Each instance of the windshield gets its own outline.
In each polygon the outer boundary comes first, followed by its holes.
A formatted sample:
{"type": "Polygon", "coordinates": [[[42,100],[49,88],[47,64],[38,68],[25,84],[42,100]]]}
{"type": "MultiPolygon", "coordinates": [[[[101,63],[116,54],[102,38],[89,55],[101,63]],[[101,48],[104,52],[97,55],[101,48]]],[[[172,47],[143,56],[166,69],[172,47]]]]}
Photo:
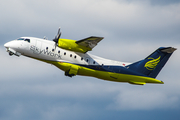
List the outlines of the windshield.
{"type": "Polygon", "coordinates": [[[30,43],[30,39],[26,39],[23,41],[26,41],[30,43]]]}
{"type": "Polygon", "coordinates": [[[16,40],[24,40],[24,38],[19,38],[16,40]]]}
{"type": "Polygon", "coordinates": [[[20,38],[16,39],[19,40],[21,40],[26,41],[30,43],[30,39],[20,38]]]}

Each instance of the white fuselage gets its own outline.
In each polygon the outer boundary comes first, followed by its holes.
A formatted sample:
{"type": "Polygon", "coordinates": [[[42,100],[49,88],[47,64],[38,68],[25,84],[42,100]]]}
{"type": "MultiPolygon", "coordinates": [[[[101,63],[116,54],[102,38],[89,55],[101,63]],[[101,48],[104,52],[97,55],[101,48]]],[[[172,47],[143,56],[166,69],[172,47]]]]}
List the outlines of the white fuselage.
{"type": "MultiPolygon", "coordinates": [[[[143,85],[147,83],[158,83],[163,84],[163,82],[153,78],[153,76],[158,76],[156,75],[160,72],[159,71],[154,73],[152,77],[151,77],[147,76],[154,71],[147,68],[146,67],[146,66],[151,67],[155,65],[153,63],[154,61],[158,64],[160,61],[161,56],[170,55],[166,57],[168,58],[176,49],[172,48],[160,48],[156,51],[155,55],[159,55],[157,56],[153,56],[154,54],[153,54],[149,57],[148,58],[138,62],[132,64],[128,63],[120,62],[102,58],[97,56],[91,55],[87,53],[70,51],[72,49],[68,47],[69,43],[68,43],[66,48],[61,48],[62,46],[58,47],[57,44],[56,39],[53,41],[51,41],[43,39],[31,37],[21,37],[21,38],[9,42],[4,45],[6,48],[9,55],[14,55],[18,56],[22,55],[42,61],[54,65],[65,72],[65,75],[71,77],[76,75],[89,76],[94,77],[105,80],[120,82],[127,82],[131,84],[143,85]],[[159,60],[158,62],[155,61],[159,60]],[[160,52],[158,51],[161,50],[160,52]]],[[[161,65],[161,69],[162,67],[164,65],[161,65]]],[[[80,45],[79,48],[81,49],[80,45]]]]}
{"type": "Polygon", "coordinates": [[[21,38],[25,40],[15,40],[9,42],[4,45],[6,48],[10,48],[9,50],[13,52],[15,51],[16,52],[19,54],[29,57],[38,59],[50,61],[67,62],[76,64],[93,65],[106,65],[125,66],[131,64],[129,63],[120,62],[102,58],[97,56],[91,55],[87,53],[85,53],[75,52],[63,49],[55,45],[56,44],[52,41],[49,41],[49,40],[31,37],[21,37],[21,38]],[[31,41],[23,41],[26,40],[27,39],[31,41]]]}

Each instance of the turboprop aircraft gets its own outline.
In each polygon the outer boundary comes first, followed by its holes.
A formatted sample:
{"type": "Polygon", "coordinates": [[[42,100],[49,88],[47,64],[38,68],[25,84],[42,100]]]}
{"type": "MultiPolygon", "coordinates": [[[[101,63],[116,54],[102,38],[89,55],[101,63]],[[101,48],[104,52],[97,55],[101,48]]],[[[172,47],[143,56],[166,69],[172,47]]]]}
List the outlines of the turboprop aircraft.
{"type": "Polygon", "coordinates": [[[126,82],[131,84],[142,85],[149,83],[163,84],[163,82],[159,80],[155,79],[172,54],[176,49],[172,47],[161,47],[144,59],[137,62],[133,63],[120,62],[102,58],[94,55],[88,54],[88,51],[91,51],[104,37],[98,37],[92,36],[81,40],[75,41],[77,40],[64,39],[60,38],[61,34],[59,27],[58,33],[52,41],[44,39],[32,37],[21,37],[17,39],[4,44],[10,56],[14,55],[18,56],[22,55],[28,57],[48,63],[54,65],[65,72],[65,75],[70,77],[78,75],[95,77],[101,79],[110,81],[121,82],[126,82]]]}

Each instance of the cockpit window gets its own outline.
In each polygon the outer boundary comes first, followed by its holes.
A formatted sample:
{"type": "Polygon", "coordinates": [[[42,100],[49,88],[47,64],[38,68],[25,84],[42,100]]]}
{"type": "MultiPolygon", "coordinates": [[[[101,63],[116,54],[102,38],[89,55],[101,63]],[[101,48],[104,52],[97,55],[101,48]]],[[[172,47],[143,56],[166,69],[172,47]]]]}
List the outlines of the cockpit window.
{"type": "Polygon", "coordinates": [[[24,40],[24,38],[19,38],[16,40],[24,40]]]}
{"type": "Polygon", "coordinates": [[[23,41],[26,41],[30,43],[30,39],[26,39],[23,41]]]}
{"type": "Polygon", "coordinates": [[[21,40],[26,41],[30,43],[30,39],[20,38],[16,39],[19,40],[21,40]]]}

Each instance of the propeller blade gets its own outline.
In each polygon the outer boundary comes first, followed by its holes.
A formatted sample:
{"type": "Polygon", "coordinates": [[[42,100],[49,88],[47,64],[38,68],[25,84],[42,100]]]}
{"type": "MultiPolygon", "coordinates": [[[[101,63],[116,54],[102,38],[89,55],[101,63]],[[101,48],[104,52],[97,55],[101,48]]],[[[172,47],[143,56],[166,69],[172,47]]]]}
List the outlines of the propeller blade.
{"type": "Polygon", "coordinates": [[[58,32],[54,39],[52,40],[57,44],[59,39],[61,35],[61,33],[60,29],[61,29],[59,26],[58,32]]]}

